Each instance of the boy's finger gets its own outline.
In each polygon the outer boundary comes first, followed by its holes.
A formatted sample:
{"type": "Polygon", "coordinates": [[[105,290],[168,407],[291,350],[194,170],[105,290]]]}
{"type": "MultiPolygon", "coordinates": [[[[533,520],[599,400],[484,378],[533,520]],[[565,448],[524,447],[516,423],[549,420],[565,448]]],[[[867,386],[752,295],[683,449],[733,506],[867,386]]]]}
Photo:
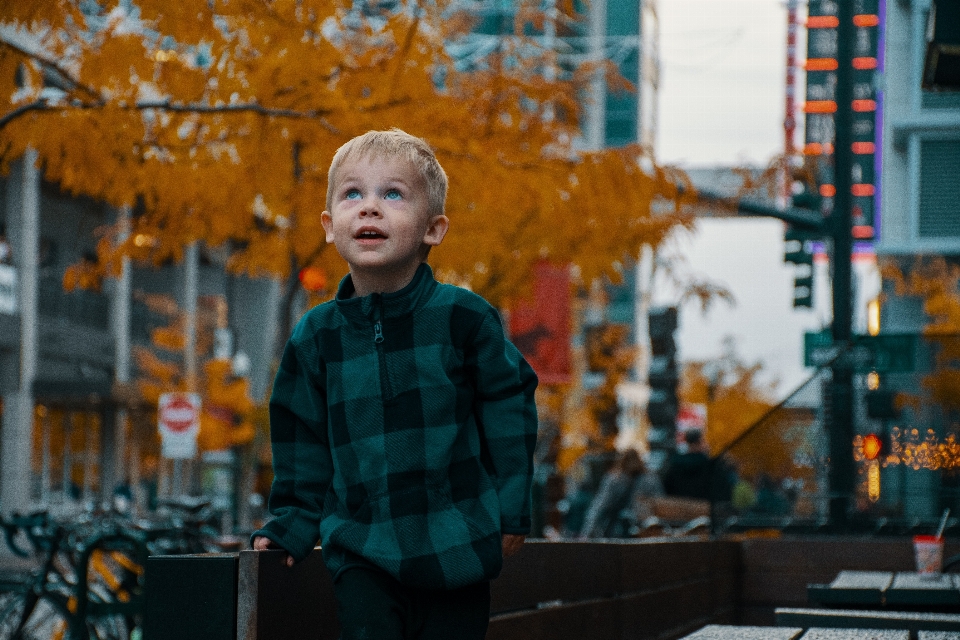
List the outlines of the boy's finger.
{"type": "Polygon", "coordinates": [[[286,566],[291,568],[294,564],[294,559],[292,556],[288,555],[286,557],[286,566]]]}

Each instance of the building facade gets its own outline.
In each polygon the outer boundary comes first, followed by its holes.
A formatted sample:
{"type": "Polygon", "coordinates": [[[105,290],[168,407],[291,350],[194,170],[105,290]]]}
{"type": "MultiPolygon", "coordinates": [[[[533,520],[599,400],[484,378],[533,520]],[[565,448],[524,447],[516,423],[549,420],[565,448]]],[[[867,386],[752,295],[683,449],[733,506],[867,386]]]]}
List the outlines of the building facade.
{"type": "MultiPolygon", "coordinates": [[[[960,256],[960,86],[932,86],[924,79],[929,67],[928,53],[942,24],[960,5],[954,0],[882,1],[884,39],[879,84],[882,90],[882,169],[878,178],[878,216],[876,249],[878,256],[908,271],[918,259],[940,256],[954,264],[960,256]]],[[[918,465],[913,468],[900,464],[883,469],[881,501],[908,518],[935,519],[945,505],[956,509],[960,495],[950,474],[918,465]]],[[[937,345],[921,338],[917,344],[916,372],[889,374],[882,382],[891,389],[921,397],[921,403],[903,411],[899,419],[868,423],[868,427],[886,432],[898,428],[902,439],[915,428],[921,440],[929,436],[940,442],[957,428],[955,417],[932,402],[921,380],[932,372],[937,345]]],[[[881,333],[921,334],[930,321],[919,298],[899,295],[890,283],[884,285],[880,321],[881,333]]]]}

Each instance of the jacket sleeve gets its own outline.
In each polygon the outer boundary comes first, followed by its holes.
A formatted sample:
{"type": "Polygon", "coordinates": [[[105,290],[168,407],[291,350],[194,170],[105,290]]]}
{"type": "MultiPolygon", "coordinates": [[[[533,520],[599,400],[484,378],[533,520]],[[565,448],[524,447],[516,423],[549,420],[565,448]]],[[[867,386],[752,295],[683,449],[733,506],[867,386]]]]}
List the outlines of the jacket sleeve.
{"type": "Polygon", "coordinates": [[[533,475],[533,456],[536,443],[538,422],[534,396],[538,381],[535,373],[514,345],[506,339],[498,314],[491,307],[481,320],[473,341],[473,353],[468,353],[468,360],[474,356],[476,397],[475,413],[494,473],[501,510],[501,532],[506,534],[526,535],[531,531],[531,487],[533,475]]]}
{"type": "Polygon", "coordinates": [[[269,511],[275,517],[252,535],[266,537],[289,552],[297,562],[311,553],[319,538],[319,525],[323,507],[323,501],[332,478],[333,467],[327,434],[326,399],[324,390],[312,372],[319,360],[318,353],[303,353],[292,338],[286,345],[275,380],[269,406],[270,428],[274,476],[268,504],[269,511]]]}

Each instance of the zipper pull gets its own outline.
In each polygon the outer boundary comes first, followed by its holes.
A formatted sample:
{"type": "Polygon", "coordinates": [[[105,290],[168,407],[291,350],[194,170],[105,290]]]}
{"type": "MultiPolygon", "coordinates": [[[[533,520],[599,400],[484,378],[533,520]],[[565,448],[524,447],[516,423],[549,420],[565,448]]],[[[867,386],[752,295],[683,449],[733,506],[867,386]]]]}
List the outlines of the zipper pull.
{"type": "Polygon", "coordinates": [[[374,324],[375,338],[375,344],[380,344],[384,341],[382,330],[382,326],[379,321],[374,324]]]}

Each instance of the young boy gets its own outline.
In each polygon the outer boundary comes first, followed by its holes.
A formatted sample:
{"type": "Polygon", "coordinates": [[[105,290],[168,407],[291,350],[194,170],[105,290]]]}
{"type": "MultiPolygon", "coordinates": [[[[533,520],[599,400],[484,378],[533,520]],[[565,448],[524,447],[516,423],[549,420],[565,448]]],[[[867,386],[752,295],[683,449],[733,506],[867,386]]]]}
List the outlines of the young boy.
{"type": "Polygon", "coordinates": [[[343,639],[484,638],[489,616],[489,581],[499,575],[503,557],[518,550],[530,528],[530,489],[537,420],[534,398],[537,376],[505,336],[496,310],[480,297],[461,288],[438,283],[425,261],[431,247],[441,244],[449,226],[444,210],[448,179],[426,142],[395,129],[369,132],[346,143],[335,153],[328,175],[327,209],[321,216],[327,239],[348,263],[350,272],[341,282],[334,300],[311,309],[299,322],[284,350],[269,405],[275,477],[268,505],[275,518],[253,535],[254,549],[284,548],[288,565],[305,558],[320,539],[324,561],[333,577],[343,639]]]}

